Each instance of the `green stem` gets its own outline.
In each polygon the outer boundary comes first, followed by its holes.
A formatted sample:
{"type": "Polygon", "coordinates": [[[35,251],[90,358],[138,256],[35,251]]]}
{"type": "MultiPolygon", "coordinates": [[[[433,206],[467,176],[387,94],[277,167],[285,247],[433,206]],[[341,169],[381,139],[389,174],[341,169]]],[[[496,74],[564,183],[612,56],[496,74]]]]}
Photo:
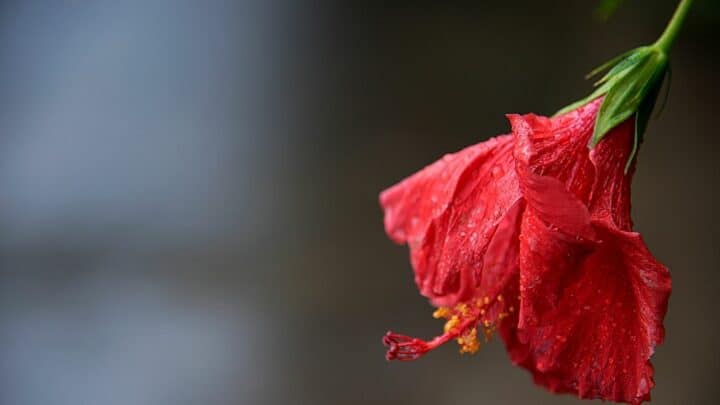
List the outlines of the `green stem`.
{"type": "Polygon", "coordinates": [[[657,40],[653,46],[668,54],[670,49],[684,22],[693,0],[681,0],[677,7],[677,8],[661,37],[657,40]]]}

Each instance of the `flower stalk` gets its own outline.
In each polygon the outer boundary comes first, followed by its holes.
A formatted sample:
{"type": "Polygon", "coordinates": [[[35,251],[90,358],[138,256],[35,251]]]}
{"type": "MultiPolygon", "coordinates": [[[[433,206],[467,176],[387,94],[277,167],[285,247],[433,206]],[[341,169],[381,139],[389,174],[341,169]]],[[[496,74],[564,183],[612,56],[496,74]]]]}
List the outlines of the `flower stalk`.
{"type": "Polygon", "coordinates": [[[681,0],[674,14],[660,38],[652,46],[667,54],[671,48],[687,16],[689,10],[694,0],[681,0]]]}

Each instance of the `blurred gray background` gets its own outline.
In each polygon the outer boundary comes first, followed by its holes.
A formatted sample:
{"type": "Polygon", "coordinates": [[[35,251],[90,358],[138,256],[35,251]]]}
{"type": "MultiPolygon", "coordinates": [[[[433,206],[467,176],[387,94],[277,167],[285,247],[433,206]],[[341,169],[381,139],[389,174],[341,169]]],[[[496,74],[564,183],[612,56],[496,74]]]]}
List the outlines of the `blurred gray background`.
{"type": "MultiPolygon", "coordinates": [[[[527,372],[511,365],[500,342],[485,346],[478,355],[460,357],[452,344],[412,364],[386,364],[380,338],[388,328],[428,338],[439,332],[442,323],[431,318],[432,309],[415,290],[405,248],[392,245],[383,232],[377,192],[446,153],[509,130],[504,113],[550,113],[591,91],[583,73],[622,51],[655,40],[672,12],[674,0],[628,0],[606,24],[593,18],[594,1],[421,2],[199,1],[170,0],[63,2],[29,0],[0,2],[0,369],[0,404],[458,404],[575,404],[576,398],[552,395],[533,385],[527,372]]],[[[720,281],[716,187],[719,175],[717,130],[720,72],[717,57],[719,2],[699,0],[674,50],[672,90],[664,113],[651,124],[641,153],[633,191],[634,221],[654,253],[672,270],[674,289],[666,322],[667,338],[654,357],[657,386],[652,395],[656,404],[717,404],[720,357],[717,287],[720,281]]]]}

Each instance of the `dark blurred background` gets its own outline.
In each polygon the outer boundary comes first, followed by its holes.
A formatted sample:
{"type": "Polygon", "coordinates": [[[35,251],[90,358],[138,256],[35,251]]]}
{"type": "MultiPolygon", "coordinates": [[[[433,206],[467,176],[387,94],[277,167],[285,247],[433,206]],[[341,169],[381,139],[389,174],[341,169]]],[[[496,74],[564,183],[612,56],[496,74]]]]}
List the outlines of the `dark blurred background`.
{"type": "MultiPolygon", "coordinates": [[[[655,40],[672,13],[675,0],[627,0],[607,23],[596,20],[591,1],[413,2],[208,1],[156,0],[69,2],[27,0],[0,2],[0,404],[484,404],[574,404],[576,398],[552,395],[532,384],[529,374],[511,365],[500,341],[486,346],[477,355],[460,357],[452,344],[415,363],[386,364],[380,338],[388,328],[424,337],[436,335],[442,323],[431,318],[432,309],[415,290],[405,248],[392,245],[383,232],[377,192],[446,153],[509,130],[505,112],[549,114],[591,91],[583,73],[622,51],[655,40]]],[[[653,252],[672,270],[674,289],[666,322],[667,338],[654,357],[657,386],[652,395],[656,404],[715,404],[720,393],[720,322],[716,311],[720,277],[718,241],[718,137],[720,2],[699,0],[673,52],[672,90],[663,115],[652,122],[640,155],[633,196],[635,223],[653,252]]]]}

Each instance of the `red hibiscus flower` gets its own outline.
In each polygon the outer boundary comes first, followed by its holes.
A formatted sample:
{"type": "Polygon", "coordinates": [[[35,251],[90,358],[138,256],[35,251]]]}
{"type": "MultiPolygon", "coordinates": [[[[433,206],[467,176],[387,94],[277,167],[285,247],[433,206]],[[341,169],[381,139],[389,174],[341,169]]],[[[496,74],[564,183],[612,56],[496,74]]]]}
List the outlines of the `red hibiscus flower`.
{"type": "Polygon", "coordinates": [[[591,151],[587,146],[595,134],[596,120],[603,98],[597,99],[552,119],[535,115],[508,115],[513,131],[447,156],[380,194],[380,201],[385,213],[385,230],[394,241],[408,244],[416,283],[421,293],[438,307],[433,316],[446,319],[444,334],[427,341],[389,332],[384,338],[388,360],[413,360],[448,341],[457,339],[461,352],[475,352],[480,347],[479,330],[487,340],[496,329],[500,332],[513,362],[529,370],[537,383],[554,392],[573,393],[581,397],[638,403],[648,399],[653,384],[653,369],[649,360],[664,334],[662,323],[670,291],[670,279],[667,269],[653,258],[638,233],[633,232],[630,211],[630,186],[634,164],[635,120],[632,116],[608,131],[591,151]]]}

